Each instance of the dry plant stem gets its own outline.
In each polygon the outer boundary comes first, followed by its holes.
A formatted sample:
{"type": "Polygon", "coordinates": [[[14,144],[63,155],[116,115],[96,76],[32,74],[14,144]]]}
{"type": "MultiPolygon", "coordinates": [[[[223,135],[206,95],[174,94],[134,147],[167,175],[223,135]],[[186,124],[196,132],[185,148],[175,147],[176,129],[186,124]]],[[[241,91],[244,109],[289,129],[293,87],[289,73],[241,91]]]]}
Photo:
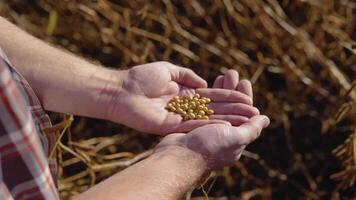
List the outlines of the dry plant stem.
{"type": "Polygon", "coordinates": [[[51,131],[55,131],[59,132],[56,144],[56,148],[61,155],[67,152],[73,155],[75,157],[64,161],[62,156],[58,156],[59,172],[60,182],[59,189],[65,191],[69,190],[69,194],[76,195],[87,189],[87,187],[81,187],[86,185],[93,186],[99,177],[100,181],[103,177],[99,174],[105,171],[106,175],[110,171],[116,170],[118,168],[125,168],[149,156],[152,152],[152,150],[147,151],[135,156],[131,153],[120,152],[105,156],[98,153],[100,151],[109,147],[113,144],[117,144],[117,139],[107,138],[94,138],[91,140],[80,142],[71,141],[71,134],[70,129],[73,116],[65,116],[64,120],[51,128],[51,131]],[[63,178],[63,167],[68,167],[79,162],[83,163],[89,167],[85,170],[66,178],[63,178]],[[64,145],[61,140],[64,133],[68,133],[68,142],[69,146],[64,145]],[[73,182],[78,185],[77,192],[72,190],[73,188],[73,182]],[[101,164],[103,159],[111,162],[109,163],[101,164]]]}
{"type": "Polygon", "coordinates": [[[57,139],[48,157],[48,159],[52,158],[52,157],[54,154],[61,139],[68,129],[70,128],[73,121],[74,120],[73,115],[71,115],[67,118],[69,119],[66,119],[61,123],[59,127],[56,127],[54,128],[59,129],[63,127],[60,127],[60,126],[64,126],[61,132],[57,138],[57,139]]]}

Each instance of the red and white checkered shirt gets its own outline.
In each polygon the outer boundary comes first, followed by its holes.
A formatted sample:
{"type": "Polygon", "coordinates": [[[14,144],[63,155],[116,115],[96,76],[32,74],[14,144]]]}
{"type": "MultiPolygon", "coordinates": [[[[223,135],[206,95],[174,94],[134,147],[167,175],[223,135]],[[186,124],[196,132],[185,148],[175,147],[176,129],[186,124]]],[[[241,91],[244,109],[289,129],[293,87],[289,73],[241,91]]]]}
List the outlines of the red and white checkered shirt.
{"type": "Polygon", "coordinates": [[[56,165],[55,158],[47,158],[54,145],[55,141],[55,135],[46,133],[43,130],[52,126],[48,116],[44,111],[38,99],[28,83],[11,65],[0,47],[0,200],[13,199],[59,199],[57,189],[54,182],[56,170],[56,165]]]}

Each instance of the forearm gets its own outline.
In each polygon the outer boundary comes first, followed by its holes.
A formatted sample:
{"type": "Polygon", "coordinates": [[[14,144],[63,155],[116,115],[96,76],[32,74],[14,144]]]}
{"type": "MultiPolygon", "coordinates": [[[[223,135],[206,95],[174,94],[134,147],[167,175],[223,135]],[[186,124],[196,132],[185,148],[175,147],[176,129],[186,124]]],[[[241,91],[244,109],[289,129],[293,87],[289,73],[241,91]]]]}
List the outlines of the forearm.
{"type": "Polygon", "coordinates": [[[94,117],[104,118],[106,112],[100,107],[108,101],[110,101],[110,93],[114,90],[119,88],[120,82],[120,72],[97,66],[61,50],[53,47],[26,33],[4,19],[0,17],[0,45],[3,49],[16,69],[23,75],[34,89],[45,109],[53,111],[69,113],[94,117]]]}
{"type": "Polygon", "coordinates": [[[186,193],[202,176],[206,171],[206,167],[205,162],[200,155],[192,151],[178,147],[170,147],[165,150],[154,154],[148,158],[111,177],[87,191],[77,197],[77,200],[83,200],[100,199],[104,200],[125,199],[154,199],[158,200],[162,199],[166,200],[181,199],[186,193]]]}

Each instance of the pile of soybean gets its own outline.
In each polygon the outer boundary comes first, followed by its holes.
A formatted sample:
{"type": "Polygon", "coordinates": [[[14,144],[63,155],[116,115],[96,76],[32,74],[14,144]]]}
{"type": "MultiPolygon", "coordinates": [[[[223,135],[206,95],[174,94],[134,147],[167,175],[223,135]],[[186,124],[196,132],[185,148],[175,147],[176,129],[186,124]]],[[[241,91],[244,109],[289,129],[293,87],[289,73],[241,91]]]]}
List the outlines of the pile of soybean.
{"type": "Polygon", "coordinates": [[[196,92],[196,94],[189,96],[187,96],[182,99],[178,96],[173,97],[169,102],[167,105],[166,109],[172,112],[174,112],[180,115],[183,119],[184,120],[208,120],[210,115],[211,115],[215,112],[213,110],[208,108],[208,105],[211,101],[211,99],[206,97],[202,97],[198,94],[196,92]]]}

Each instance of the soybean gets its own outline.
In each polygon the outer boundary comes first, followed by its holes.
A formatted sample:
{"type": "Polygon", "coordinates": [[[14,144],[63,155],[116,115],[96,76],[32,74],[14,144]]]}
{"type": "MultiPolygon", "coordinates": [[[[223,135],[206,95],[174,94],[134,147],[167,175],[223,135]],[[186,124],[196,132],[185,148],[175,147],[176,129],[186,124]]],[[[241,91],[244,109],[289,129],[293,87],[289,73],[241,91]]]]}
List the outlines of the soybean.
{"type": "Polygon", "coordinates": [[[196,94],[188,96],[185,97],[181,99],[179,96],[174,96],[167,104],[166,109],[169,111],[174,112],[180,115],[183,119],[184,120],[208,120],[210,115],[211,115],[215,112],[213,110],[208,108],[208,105],[211,101],[211,99],[206,97],[202,97],[202,96],[196,93],[196,94]]]}

